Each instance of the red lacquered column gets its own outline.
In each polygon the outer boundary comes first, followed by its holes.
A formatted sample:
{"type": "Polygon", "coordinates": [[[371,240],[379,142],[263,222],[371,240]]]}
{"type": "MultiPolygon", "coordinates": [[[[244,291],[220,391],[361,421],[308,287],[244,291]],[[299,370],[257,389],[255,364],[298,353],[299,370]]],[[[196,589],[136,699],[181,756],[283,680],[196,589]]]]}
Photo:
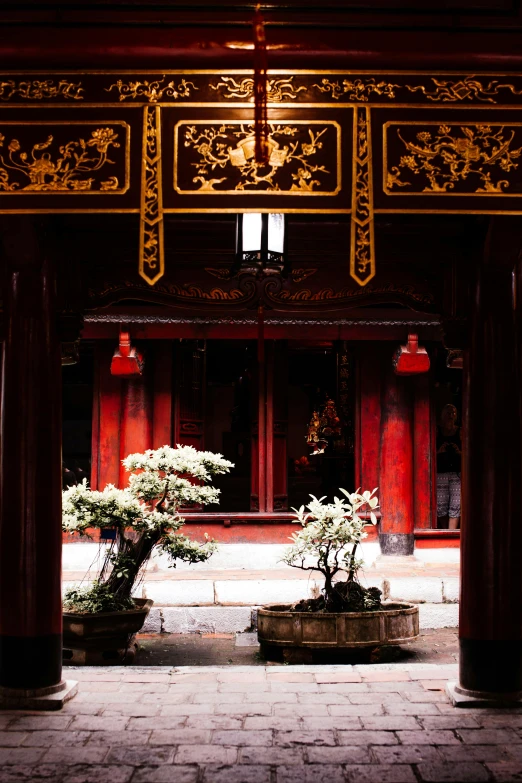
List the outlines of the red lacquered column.
{"type": "Polygon", "coordinates": [[[428,372],[412,378],[414,389],[414,421],[413,444],[413,475],[415,528],[430,528],[432,519],[432,440],[431,435],[432,429],[430,391],[430,377],[428,372]]]}
{"type": "Polygon", "coordinates": [[[413,457],[413,439],[412,435],[413,413],[413,400],[411,379],[395,376],[390,355],[389,368],[386,372],[382,396],[381,426],[380,485],[378,493],[382,515],[380,523],[379,540],[382,554],[399,556],[412,555],[414,551],[413,457]]]}
{"type": "Polygon", "coordinates": [[[10,215],[4,234],[2,256],[5,339],[3,343],[0,460],[0,687],[25,690],[45,688],[60,683],[62,654],[61,565],[61,360],[55,304],[55,280],[52,262],[40,249],[41,238],[35,235],[29,221],[10,215]]]}
{"type": "Polygon", "coordinates": [[[489,239],[487,252],[476,277],[471,305],[469,349],[464,369],[464,392],[461,557],[460,648],[460,687],[481,695],[518,693],[522,692],[522,431],[521,338],[522,276],[516,250],[502,253],[502,248],[512,248],[506,235],[506,221],[498,221],[489,239]]]}
{"type": "MultiPolygon", "coordinates": [[[[152,447],[152,410],[150,389],[146,369],[145,375],[122,379],[121,414],[120,457],[121,461],[130,454],[143,452],[152,447]]],[[[128,484],[129,475],[124,467],[120,464],[119,486],[123,488],[128,484]]]]}

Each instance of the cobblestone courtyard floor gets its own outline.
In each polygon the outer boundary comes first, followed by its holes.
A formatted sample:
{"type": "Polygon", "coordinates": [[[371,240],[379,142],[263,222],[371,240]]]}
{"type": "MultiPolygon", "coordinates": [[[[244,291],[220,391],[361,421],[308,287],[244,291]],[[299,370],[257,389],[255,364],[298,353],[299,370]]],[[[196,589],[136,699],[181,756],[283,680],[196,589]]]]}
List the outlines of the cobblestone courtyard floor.
{"type": "Polygon", "coordinates": [[[317,783],[460,783],[522,781],[522,710],[456,709],[449,704],[444,692],[445,682],[456,677],[457,665],[426,662],[352,666],[257,666],[66,668],[66,677],[79,680],[79,694],[58,713],[0,713],[0,783],[19,781],[46,781],[60,783],[317,783]]]}

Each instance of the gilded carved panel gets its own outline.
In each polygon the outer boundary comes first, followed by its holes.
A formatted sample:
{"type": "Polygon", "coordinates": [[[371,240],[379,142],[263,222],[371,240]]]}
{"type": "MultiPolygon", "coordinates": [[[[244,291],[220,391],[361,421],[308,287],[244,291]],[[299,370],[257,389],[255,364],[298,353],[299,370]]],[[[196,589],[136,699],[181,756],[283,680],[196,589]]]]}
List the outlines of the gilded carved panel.
{"type": "Polygon", "coordinates": [[[341,188],[341,126],[335,121],[287,120],[269,123],[270,133],[268,138],[269,160],[267,165],[257,164],[254,157],[255,142],[253,124],[239,120],[230,119],[222,122],[210,122],[206,120],[183,120],[176,123],[174,130],[174,189],[179,194],[221,194],[245,196],[262,193],[276,196],[337,195],[341,188]]]}
{"type": "Polygon", "coordinates": [[[522,123],[505,123],[493,122],[483,123],[453,122],[449,117],[447,122],[387,122],[384,126],[383,190],[388,195],[491,196],[521,196],[522,182],[522,123]]]}
{"type": "Polygon", "coordinates": [[[128,190],[130,183],[130,126],[124,122],[103,123],[83,121],[62,123],[58,121],[30,122],[0,121],[0,196],[67,194],[122,194],[128,190]]]}

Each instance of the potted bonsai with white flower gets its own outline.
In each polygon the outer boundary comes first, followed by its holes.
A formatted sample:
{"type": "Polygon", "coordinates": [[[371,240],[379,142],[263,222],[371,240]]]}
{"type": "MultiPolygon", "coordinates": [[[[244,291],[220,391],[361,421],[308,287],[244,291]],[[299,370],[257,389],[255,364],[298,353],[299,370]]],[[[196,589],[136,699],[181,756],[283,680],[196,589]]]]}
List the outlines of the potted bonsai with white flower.
{"type": "Polygon", "coordinates": [[[279,604],[262,607],[258,613],[258,637],[264,657],[303,663],[323,659],[326,653],[339,655],[348,650],[369,648],[370,650],[413,640],[419,633],[418,607],[400,602],[381,603],[381,591],[375,587],[364,587],[357,578],[364,561],[358,557],[360,542],[368,536],[364,529],[368,521],[374,525],[378,522],[375,512],[378,508],[377,490],[351,493],[341,488],[342,496],[329,503],[312,495],[308,506],[293,510],[303,529],[292,535],[292,545],[287,550],[283,559],[287,565],[306,571],[317,572],[325,579],[321,596],[302,600],[292,605],[279,604]]]}
{"type": "Polygon", "coordinates": [[[130,474],[129,485],[122,490],[108,484],[102,492],[89,489],[85,480],[63,492],[62,525],[64,532],[88,536],[94,527],[102,531],[102,551],[101,566],[95,580],[86,586],[67,590],[64,597],[64,660],[74,663],[112,663],[129,662],[133,657],[132,637],[143,625],[152,604],[151,600],[135,598],[134,593],[143,577],[146,566],[155,551],[166,553],[174,567],[177,560],[192,563],[208,560],[216,546],[210,539],[201,545],[179,532],[185,523],[179,508],[194,505],[206,505],[218,502],[220,490],[210,485],[214,476],[228,472],[234,465],[218,454],[196,450],[192,447],[178,445],[129,455],[122,463],[130,474]]]}

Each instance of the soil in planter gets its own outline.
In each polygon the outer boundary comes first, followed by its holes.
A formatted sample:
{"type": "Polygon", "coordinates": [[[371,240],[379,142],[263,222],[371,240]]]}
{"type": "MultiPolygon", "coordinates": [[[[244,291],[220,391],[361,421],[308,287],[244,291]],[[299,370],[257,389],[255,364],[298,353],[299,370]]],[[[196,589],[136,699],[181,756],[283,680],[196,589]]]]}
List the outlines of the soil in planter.
{"type": "Polygon", "coordinates": [[[365,588],[355,581],[340,581],[334,583],[332,592],[327,597],[321,596],[317,598],[302,600],[291,606],[291,611],[302,612],[322,612],[335,613],[350,612],[377,611],[382,609],[381,601],[382,591],[375,587],[365,588]]]}

